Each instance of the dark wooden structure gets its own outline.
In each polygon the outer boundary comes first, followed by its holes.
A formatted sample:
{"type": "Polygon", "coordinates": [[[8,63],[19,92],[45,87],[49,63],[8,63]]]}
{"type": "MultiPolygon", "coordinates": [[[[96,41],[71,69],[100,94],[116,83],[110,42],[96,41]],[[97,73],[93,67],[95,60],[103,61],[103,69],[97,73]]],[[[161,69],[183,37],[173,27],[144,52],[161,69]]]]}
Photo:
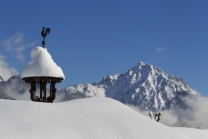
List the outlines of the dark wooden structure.
{"type": "MultiPolygon", "coordinates": [[[[31,94],[30,97],[32,101],[43,102],[48,102],[53,103],[54,99],[55,101],[55,94],[57,89],[55,88],[55,84],[58,83],[59,83],[64,79],[62,78],[53,77],[43,76],[38,76],[36,77],[28,77],[22,78],[26,83],[30,83],[31,86],[30,91],[31,94]],[[50,94],[47,98],[47,89],[46,87],[47,83],[50,83],[50,88],[49,90],[50,94]],[[40,90],[40,94],[38,97],[36,94],[36,86],[38,86],[39,84],[40,90]]],[[[42,37],[43,37],[42,46],[44,49],[45,41],[45,37],[50,33],[50,29],[48,28],[43,27],[41,33],[42,37]]]]}
{"type": "Polygon", "coordinates": [[[31,84],[30,93],[31,93],[30,97],[32,101],[43,102],[48,102],[53,103],[54,99],[55,101],[55,97],[56,95],[55,94],[57,89],[55,88],[55,84],[58,83],[60,83],[63,79],[63,78],[47,77],[29,77],[21,79],[23,80],[27,83],[30,83],[31,84]],[[46,94],[47,89],[46,87],[47,83],[50,83],[50,91],[49,89],[50,94],[47,98],[47,92],[46,94]],[[37,96],[36,93],[36,86],[39,85],[40,87],[40,96],[37,96]]]}

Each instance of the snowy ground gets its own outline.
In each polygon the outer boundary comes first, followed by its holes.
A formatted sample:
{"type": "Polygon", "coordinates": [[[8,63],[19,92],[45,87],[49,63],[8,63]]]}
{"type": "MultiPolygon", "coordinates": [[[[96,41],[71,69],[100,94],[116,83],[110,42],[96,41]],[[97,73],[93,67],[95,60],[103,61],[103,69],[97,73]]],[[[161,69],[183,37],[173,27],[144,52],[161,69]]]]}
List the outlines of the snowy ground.
{"type": "Polygon", "coordinates": [[[137,138],[144,139],[208,139],[208,129],[201,130],[188,128],[179,128],[169,127],[154,121],[149,118],[142,115],[121,103],[112,99],[106,98],[98,98],[88,98],[59,103],[45,103],[11,100],[0,100],[0,138],[5,139],[49,139],[139,139],[137,138]]]}

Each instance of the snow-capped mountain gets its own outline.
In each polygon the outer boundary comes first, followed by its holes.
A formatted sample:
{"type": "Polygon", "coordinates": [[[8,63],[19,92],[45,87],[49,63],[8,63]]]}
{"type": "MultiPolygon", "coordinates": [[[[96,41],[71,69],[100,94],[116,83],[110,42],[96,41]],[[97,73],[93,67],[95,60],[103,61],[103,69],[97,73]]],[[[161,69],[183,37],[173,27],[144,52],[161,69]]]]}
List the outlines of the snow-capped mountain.
{"type": "Polygon", "coordinates": [[[29,93],[30,84],[25,83],[21,78],[19,75],[15,75],[11,77],[6,81],[0,82],[0,88],[2,95],[3,93],[2,98],[0,95],[0,98],[5,99],[17,99],[13,96],[21,95],[25,93],[29,93]]]}
{"type": "Polygon", "coordinates": [[[195,96],[198,94],[186,84],[183,79],[173,76],[167,74],[160,69],[152,65],[146,64],[141,62],[136,66],[131,68],[124,74],[118,74],[105,76],[99,83],[85,84],[78,84],[73,87],[68,87],[60,91],[65,93],[64,101],[74,99],[86,97],[101,96],[109,97],[117,100],[125,104],[129,104],[133,105],[138,106],[142,109],[161,110],[173,108],[178,107],[186,108],[188,106],[184,103],[183,98],[187,96],[195,96]]]}
{"type": "Polygon", "coordinates": [[[15,99],[9,96],[3,91],[4,89],[2,86],[2,85],[4,82],[3,78],[0,76],[0,99],[10,99],[14,100],[15,99]]]}

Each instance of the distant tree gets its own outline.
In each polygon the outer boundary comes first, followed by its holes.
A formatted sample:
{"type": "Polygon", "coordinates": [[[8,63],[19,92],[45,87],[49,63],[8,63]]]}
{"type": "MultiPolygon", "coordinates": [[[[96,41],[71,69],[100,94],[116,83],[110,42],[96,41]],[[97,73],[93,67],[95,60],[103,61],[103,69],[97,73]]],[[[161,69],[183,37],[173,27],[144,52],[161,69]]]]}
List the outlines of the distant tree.
{"type": "Polygon", "coordinates": [[[159,113],[161,112],[153,114],[151,110],[149,113],[150,118],[153,119],[155,119],[158,123],[160,120],[160,116],[163,114],[159,113]]]}
{"type": "Polygon", "coordinates": [[[152,112],[151,110],[149,113],[150,118],[153,119],[154,117],[153,113],[152,112]]]}
{"type": "Polygon", "coordinates": [[[202,125],[200,124],[202,123],[197,123],[197,124],[196,128],[199,129],[203,129],[202,125]]]}
{"type": "Polygon", "coordinates": [[[173,124],[174,127],[188,127],[189,129],[190,125],[188,125],[188,123],[182,119],[178,121],[173,124]]]}
{"type": "Polygon", "coordinates": [[[161,113],[160,112],[157,114],[155,114],[155,119],[158,123],[160,120],[161,113]]]}

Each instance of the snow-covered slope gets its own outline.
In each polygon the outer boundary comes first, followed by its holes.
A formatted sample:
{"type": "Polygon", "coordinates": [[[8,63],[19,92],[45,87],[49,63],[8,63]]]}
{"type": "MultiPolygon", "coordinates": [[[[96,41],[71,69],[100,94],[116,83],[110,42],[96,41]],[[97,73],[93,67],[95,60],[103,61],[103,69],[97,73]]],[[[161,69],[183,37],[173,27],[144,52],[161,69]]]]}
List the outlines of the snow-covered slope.
{"type": "Polygon", "coordinates": [[[76,99],[80,96],[80,98],[86,97],[99,96],[104,96],[112,98],[117,100],[125,104],[130,104],[138,106],[142,109],[150,109],[154,110],[167,109],[178,107],[186,108],[188,106],[184,103],[183,98],[187,96],[195,96],[196,92],[189,87],[184,81],[183,79],[173,76],[167,74],[160,69],[152,65],[146,64],[141,62],[136,66],[131,68],[124,74],[118,74],[105,76],[100,83],[86,84],[78,84],[73,87],[68,87],[60,91],[66,93],[65,100],[68,98],[73,98],[74,95],[76,99]]]}
{"type": "Polygon", "coordinates": [[[138,139],[136,138],[145,139],[198,139],[199,136],[202,139],[206,139],[208,136],[208,132],[203,130],[199,131],[197,129],[193,129],[194,131],[197,130],[194,134],[190,134],[189,129],[184,130],[179,128],[168,127],[140,114],[119,102],[112,99],[106,98],[96,98],[89,98],[74,100],[66,102],[49,104],[50,103],[37,103],[25,101],[0,100],[1,113],[0,116],[0,137],[4,139],[11,139],[15,138],[28,139],[28,138],[33,139],[66,139],[64,138],[71,139],[138,139]]]}

